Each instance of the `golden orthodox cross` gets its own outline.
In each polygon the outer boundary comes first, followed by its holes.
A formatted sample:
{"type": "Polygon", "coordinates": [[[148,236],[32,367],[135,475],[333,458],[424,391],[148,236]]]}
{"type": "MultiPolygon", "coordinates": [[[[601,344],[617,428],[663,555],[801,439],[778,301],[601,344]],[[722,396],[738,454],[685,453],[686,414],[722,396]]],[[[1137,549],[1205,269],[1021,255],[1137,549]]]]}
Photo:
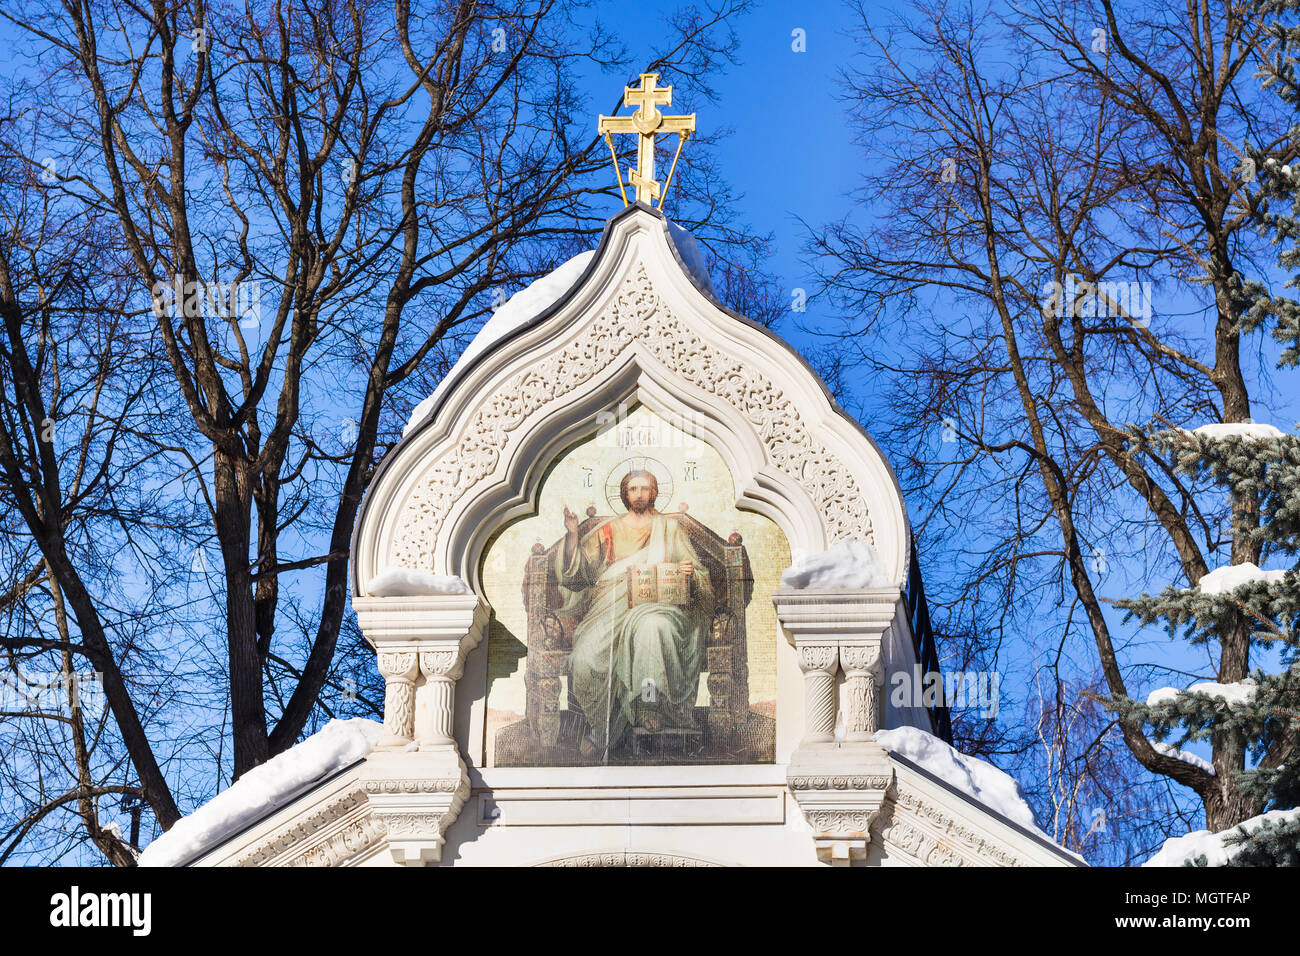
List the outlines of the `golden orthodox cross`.
{"type": "MultiPolygon", "coordinates": [[[[636,134],[639,138],[637,167],[629,172],[628,182],[636,188],[636,199],[652,207],[654,198],[659,197],[661,207],[684,142],[695,130],[695,113],[679,116],[665,116],[658,107],[672,104],[672,87],[657,88],[658,73],[645,73],[640,75],[640,85],[625,88],[624,106],[637,108],[631,116],[599,116],[598,132],[604,135],[613,155],[614,151],[611,134],[636,134]],[[657,133],[678,133],[680,138],[669,175],[662,188],[655,175],[655,141],[657,133]]],[[[623,188],[622,171],[615,157],[621,192],[623,188]]]]}

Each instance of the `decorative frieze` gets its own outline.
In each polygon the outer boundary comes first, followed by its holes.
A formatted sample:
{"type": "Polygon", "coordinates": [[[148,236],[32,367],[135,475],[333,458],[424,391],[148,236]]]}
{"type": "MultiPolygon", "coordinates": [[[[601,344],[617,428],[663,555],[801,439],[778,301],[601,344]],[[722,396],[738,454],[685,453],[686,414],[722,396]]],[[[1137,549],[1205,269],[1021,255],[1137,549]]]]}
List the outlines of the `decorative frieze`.
{"type": "Polygon", "coordinates": [[[787,779],[790,790],[856,790],[875,789],[884,790],[888,788],[893,780],[892,774],[881,774],[872,776],[860,775],[843,775],[793,776],[787,779]]]}
{"type": "Polygon", "coordinates": [[[958,822],[931,803],[904,789],[896,794],[885,815],[889,820],[880,837],[928,866],[944,865],[957,866],[1027,866],[1026,862],[1006,850],[1003,845],[958,822]],[[944,864],[939,864],[938,860],[949,860],[944,864]]]}
{"type": "Polygon", "coordinates": [[[314,810],[260,838],[232,860],[232,865],[242,867],[273,865],[278,858],[296,847],[301,851],[289,859],[287,865],[337,865],[374,842],[365,824],[368,817],[363,813],[339,832],[330,832],[337,822],[367,805],[367,795],[361,787],[350,787],[314,810]]]}

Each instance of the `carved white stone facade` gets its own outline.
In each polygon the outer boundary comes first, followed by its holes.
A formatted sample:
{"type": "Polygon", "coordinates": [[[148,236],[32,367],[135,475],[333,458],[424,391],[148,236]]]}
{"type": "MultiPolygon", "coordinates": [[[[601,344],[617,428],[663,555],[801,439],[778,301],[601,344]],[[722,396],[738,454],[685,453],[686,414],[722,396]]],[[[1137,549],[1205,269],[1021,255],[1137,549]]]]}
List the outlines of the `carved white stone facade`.
{"type": "Polygon", "coordinates": [[[916,665],[901,589],[910,561],[907,520],[894,474],[874,443],[836,407],[813,372],[776,336],[727,312],[694,285],[658,213],[635,205],[611,220],[593,262],[573,290],[546,314],[484,352],[383,462],[366,499],[353,542],[352,602],[386,683],[384,738],[368,758],[203,854],[198,865],[874,865],[1070,865],[1062,851],[880,748],[872,736],[879,727],[929,724],[923,710],[893,707],[883,694],[889,672],[916,665]],[[561,450],[596,431],[601,413],[621,403],[643,403],[668,421],[686,421],[721,454],[736,484],[736,507],[769,517],[798,557],[852,536],[871,541],[893,585],[856,591],[779,591],[771,597],[786,640],[776,641],[775,764],[716,766],[493,767],[485,765],[488,607],[479,574],[486,542],[506,521],[531,513],[543,473],[561,450]],[[391,566],[463,578],[474,593],[384,597],[367,594],[366,583],[391,566]]]}

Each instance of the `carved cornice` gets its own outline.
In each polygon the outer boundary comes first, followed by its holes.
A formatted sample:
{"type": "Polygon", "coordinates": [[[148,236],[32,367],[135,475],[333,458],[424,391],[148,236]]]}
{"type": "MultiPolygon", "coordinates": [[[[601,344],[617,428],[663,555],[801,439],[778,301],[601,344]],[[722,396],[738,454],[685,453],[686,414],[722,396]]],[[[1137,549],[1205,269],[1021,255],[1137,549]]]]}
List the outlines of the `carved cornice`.
{"type": "Polygon", "coordinates": [[[882,831],[881,838],[891,849],[906,855],[919,864],[927,866],[954,866],[961,867],[979,865],[957,852],[949,845],[905,822],[898,822],[891,825],[882,831]]]}
{"type": "Polygon", "coordinates": [[[419,778],[372,779],[364,782],[364,789],[367,794],[407,794],[430,793],[454,793],[463,788],[467,790],[467,781],[463,777],[419,778]]]}
{"type": "Polygon", "coordinates": [[[487,606],[473,593],[380,597],[356,596],[352,602],[364,635],[371,644],[386,650],[406,651],[454,648],[458,642],[466,645],[465,652],[477,645],[488,617],[487,606]]]}
{"type": "Polygon", "coordinates": [[[367,814],[351,822],[324,841],[291,858],[284,865],[291,866],[333,867],[340,866],[381,841],[385,835],[385,830],[381,822],[367,814]]]}
{"type": "Polygon", "coordinates": [[[465,777],[368,779],[334,798],[319,809],[271,833],[234,859],[235,866],[339,866],[384,840],[440,846],[445,830],[468,796],[468,781],[465,777]],[[330,831],[330,825],[359,809],[363,812],[340,828],[330,831]]]}
{"type": "Polygon", "coordinates": [[[287,865],[337,865],[375,841],[376,837],[366,844],[367,834],[364,827],[357,827],[356,822],[350,823],[347,829],[351,831],[346,838],[337,833],[322,838],[322,832],[332,824],[367,803],[367,795],[361,787],[355,787],[338,794],[318,809],[283,826],[264,836],[235,858],[233,865],[243,867],[264,866],[295,847],[300,848],[307,844],[287,865]],[[308,857],[313,859],[303,863],[296,862],[308,857]],[[313,862],[317,858],[329,861],[321,863],[313,862]],[[317,853],[317,845],[323,848],[317,853]]]}
{"type": "Polygon", "coordinates": [[[820,644],[831,642],[844,646],[879,644],[880,638],[896,618],[902,596],[899,587],[864,589],[779,589],[772,596],[780,622],[796,645],[805,643],[820,644]]]}
{"type": "Polygon", "coordinates": [[[899,791],[884,815],[890,821],[882,828],[881,839],[924,865],[976,866],[985,865],[1020,867],[1028,864],[993,841],[974,831],[909,791],[899,791]],[[912,819],[900,817],[899,807],[905,809],[912,819]]]}
{"type": "Polygon", "coordinates": [[[892,775],[816,775],[789,777],[788,784],[792,790],[887,790],[893,781],[892,775]]]}

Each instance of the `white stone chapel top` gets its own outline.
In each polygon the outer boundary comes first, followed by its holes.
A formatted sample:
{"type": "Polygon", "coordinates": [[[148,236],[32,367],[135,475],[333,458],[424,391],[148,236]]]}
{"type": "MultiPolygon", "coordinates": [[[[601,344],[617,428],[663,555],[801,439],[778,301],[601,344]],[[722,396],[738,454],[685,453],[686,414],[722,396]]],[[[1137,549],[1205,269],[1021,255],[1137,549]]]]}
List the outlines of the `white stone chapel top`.
{"type": "Polygon", "coordinates": [[[478,565],[487,538],[506,521],[528,512],[545,468],[566,446],[596,432],[616,408],[642,402],[664,417],[692,428],[723,456],[736,484],[737,506],[771,517],[786,535],[795,558],[823,551],[837,542],[855,538],[871,543],[890,582],[904,584],[910,555],[908,525],[897,480],[884,455],[859,425],[835,404],[822,382],[786,341],[717,302],[694,239],[639,202],[611,217],[595,253],[569,262],[543,281],[539,293],[514,297],[542,307],[534,315],[519,307],[473,344],[447,381],[418,409],[402,440],[381,464],[358,517],[353,544],[352,587],[354,596],[366,596],[365,584],[390,567],[463,578],[479,594],[478,565]]]}

